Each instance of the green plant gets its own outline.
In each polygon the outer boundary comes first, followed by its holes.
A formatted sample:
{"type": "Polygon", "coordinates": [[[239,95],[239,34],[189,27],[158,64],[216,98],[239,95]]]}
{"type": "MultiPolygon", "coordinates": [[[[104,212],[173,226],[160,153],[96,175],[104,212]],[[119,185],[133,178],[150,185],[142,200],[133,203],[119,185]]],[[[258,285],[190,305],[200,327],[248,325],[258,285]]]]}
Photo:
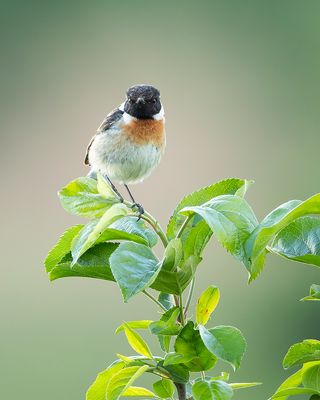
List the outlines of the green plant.
{"type": "Polygon", "coordinates": [[[193,293],[197,268],[202,260],[203,251],[212,235],[232,255],[244,265],[252,282],[262,271],[267,253],[274,253],[294,260],[320,266],[316,247],[304,247],[296,244],[294,233],[296,228],[307,236],[317,224],[314,214],[320,214],[320,194],[316,195],[305,201],[292,200],[276,208],[259,223],[252,209],[243,197],[252,182],[240,179],[228,179],[204,188],[185,197],[176,207],[164,232],[155,218],[146,211],[139,222],[129,202],[120,203],[118,198],[102,177],[98,176],[97,181],[89,178],[80,178],[68,184],[59,194],[62,205],[70,213],[91,219],[88,224],[73,226],[65,232],[48,255],[45,265],[50,280],[73,276],[96,278],[117,282],[125,302],[141,292],[163,312],[159,321],[144,320],[123,322],[116,331],[124,333],[136,356],[118,355],[118,360],[100,374],[87,392],[87,400],[115,400],[125,396],[141,396],[145,398],[174,398],[176,392],[179,399],[209,400],[214,399],[227,400],[232,398],[234,390],[253,386],[258,383],[229,383],[229,375],[224,372],[210,377],[207,372],[213,368],[219,360],[229,363],[234,369],[239,367],[245,351],[246,343],[242,333],[236,328],[228,326],[205,327],[219,301],[219,289],[211,285],[201,295],[197,302],[195,322],[189,319],[188,313],[193,293]],[[157,336],[162,352],[160,356],[154,355],[138,330],[143,330],[157,336]],[[151,373],[158,379],[153,386],[153,391],[132,385],[144,373],[151,373]],[[159,259],[153,249],[159,238],[164,251],[159,259]],[[189,287],[188,295],[184,297],[184,292],[189,287]]]}
{"type": "MultiPolygon", "coordinates": [[[[292,345],[283,360],[283,365],[284,369],[298,366],[302,367],[283,382],[271,398],[274,399],[284,400],[291,396],[306,394],[311,394],[310,400],[320,399],[320,341],[311,339],[292,345]]],[[[310,216],[297,219],[281,232],[281,236],[273,242],[273,251],[285,257],[293,260],[315,265],[320,267],[320,219],[314,216],[310,216]]],[[[304,297],[301,301],[320,301],[320,286],[313,284],[310,288],[309,296],[304,297]]]]}
{"type": "Polygon", "coordinates": [[[320,285],[313,284],[310,288],[309,295],[301,299],[301,301],[320,301],[320,285]]]}
{"type": "Polygon", "coordinates": [[[293,367],[300,366],[301,368],[283,382],[271,398],[271,399],[286,400],[288,397],[303,394],[311,394],[310,400],[320,399],[320,341],[309,339],[291,346],[283,360],[283,367],[286,369],[293,367]]]}

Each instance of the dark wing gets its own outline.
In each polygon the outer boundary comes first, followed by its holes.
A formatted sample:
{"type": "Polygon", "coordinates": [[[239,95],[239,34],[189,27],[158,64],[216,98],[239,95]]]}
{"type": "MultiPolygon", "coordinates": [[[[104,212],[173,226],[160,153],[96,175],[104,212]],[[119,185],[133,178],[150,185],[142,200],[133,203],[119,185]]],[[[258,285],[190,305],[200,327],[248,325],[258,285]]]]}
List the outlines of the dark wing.
{"type": "Polygon", "coordinates": [[[90,148],[95,138],[98,133],[95,135],[94,135],[90,141],[90,142],[87,147],[86,153],[84,161],[84,164],[90,166],[89,159],[89,154],[90,148]]]}
{"type": "Polygon", "coordinates": [[[122,111],[118,108],[116,108],[105,117],[107,118],[105,118],[100,126],[97,131],[99,133],[103,132],[109,129],[115,122],[119,121],[122,117],[124,112],[122,111]]]}
{"type": "Polygon", "coordinates": [[[106,116],[102,123],[98,129],[96,135],[93,136],[87,148],[84,163],[86,165],[90,165],[89,160],[89,154],[90,148],[92,144],[95,139],[95,137],[103,132],[107,131],[113,124],[121,119],[124,112],[122,111],[118,108],[116,108],[106,116]]]}

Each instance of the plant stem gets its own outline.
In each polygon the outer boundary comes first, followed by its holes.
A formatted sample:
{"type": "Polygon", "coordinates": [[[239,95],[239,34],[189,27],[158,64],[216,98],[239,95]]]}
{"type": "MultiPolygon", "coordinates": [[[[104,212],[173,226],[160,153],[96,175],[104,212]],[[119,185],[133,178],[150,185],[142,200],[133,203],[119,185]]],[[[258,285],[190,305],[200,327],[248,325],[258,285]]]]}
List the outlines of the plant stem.
{"type": "Polygon", "coordinates": [[[183,327],[185,324],[185,316],[184,312],[183,303],[182,292],[179,296],[180,313],[180,320],[183,327]]]}
{"type": "Polygon", "coordinates": [[[190,288],[186,303],[185,307],[185,311],[184,313],[186,318],[188,310],[191,302],[194,289],[195,285],[195,275],[192,279],[190,288]]]}
{"type": "MultiPolygon", "coordinates": [[[[141,215],[141,219],[142,219],[149,223],[161,240],[165,248],[168,244],[168,240],[166,235],[158,222],[151,214],[146,211],[141,215]]],[[[131,208],[133,204],[127,201],[124,201],[124,203],[127,207],[131,208]]]]}
{"type": "Polygon", "coordinates": [[[179,383],[174,382],[175,385],[177,389],[178,397],[179,400],[186,400],[186,388],[185,384],[179,383]]]}
{"type": "Polygon", "coordinates": [[[204,371],[202,371],[200,372],[202,380],[205,380],[205,375],[204,371]]]}
{"type": "Polygon", "coordinates": [[[193,216],[188,216],[184,221],[179,230],[177,234],[176,238],[180,238],[181,237],[184,230],[187,225],[192,217],[193,216]]]}
{"type": "Polygon", "coordinates": [[[141,219],[143,219],[149,223],[157,234],[161,240],[165,248],[168,244],[168,240],[166,235],[159,224],[149,213],[145,212],[145,213],[141,215],[141,219]]]}
{"type": "Polygon", "coordinates": [[[171,378],[167,371],[164,369],[160,367],[156,367],[152,372],[152,373],[161,377],[162,378],[167,379],[171,379],[171,378]]]}
{"type": "Polygon", "coordinates": [[[143,293],[148,297],[155,303],[164,311],[166,312],[167,310],[155,297],[148,292],[146,291],[148,290],[143,290],[142,293],[143,293]]]}

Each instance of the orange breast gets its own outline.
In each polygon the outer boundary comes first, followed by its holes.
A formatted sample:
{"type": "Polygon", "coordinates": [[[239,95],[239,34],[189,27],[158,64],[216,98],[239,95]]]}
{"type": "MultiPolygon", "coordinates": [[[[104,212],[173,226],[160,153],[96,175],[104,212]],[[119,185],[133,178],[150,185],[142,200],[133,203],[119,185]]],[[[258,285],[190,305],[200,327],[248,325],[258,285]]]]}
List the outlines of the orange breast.
{"type": "Polygon", "coordinates": [[[145,120],[134,120],[127,124],[122,127],[124,131],[133,143],[140,145],[149,144],[151,143],[158,147],[164,146],[165,142],[165,133],[164,124],[163,120],[158,120],[149,119],[145,120]]]}

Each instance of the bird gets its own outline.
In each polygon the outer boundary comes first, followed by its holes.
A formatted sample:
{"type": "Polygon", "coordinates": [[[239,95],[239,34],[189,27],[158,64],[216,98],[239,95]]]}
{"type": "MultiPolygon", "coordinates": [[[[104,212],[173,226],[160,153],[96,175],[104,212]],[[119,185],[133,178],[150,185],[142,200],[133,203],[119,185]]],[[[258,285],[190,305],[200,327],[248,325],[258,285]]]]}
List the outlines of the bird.
{"type": "Polygon", "coordinates": [[[114,182],[124,185],[133,204],[131,208],[136,208],[140,219],[145,210],[140,203],[136,202],[130,190],[128,185],[139,183],[149,176],[159,163],[164,152],[166,144],[165,121],[164,109],[160,99],[160,91],[153,86],[145,84],[139,84],[127,88],[125,101],[106,116],[88,145],[85,157],[84,163],[92,168],[87,176],[95,178],[99,172],[107,181],[123,203],[124,199],[115,186],[114,182]]]}

